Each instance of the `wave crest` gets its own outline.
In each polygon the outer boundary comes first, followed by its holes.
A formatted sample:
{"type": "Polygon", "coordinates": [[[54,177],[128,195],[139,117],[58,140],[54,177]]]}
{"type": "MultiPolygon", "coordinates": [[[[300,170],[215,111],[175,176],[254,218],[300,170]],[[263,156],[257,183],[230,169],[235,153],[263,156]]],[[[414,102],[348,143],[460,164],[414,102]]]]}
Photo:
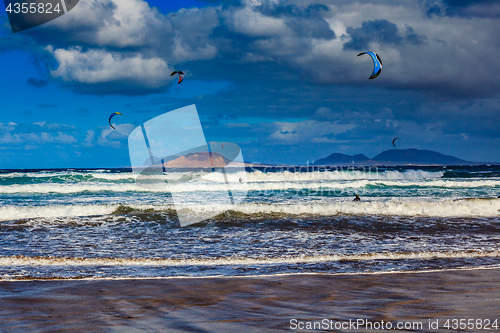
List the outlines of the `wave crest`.
{"type": "Polygon", "coordinates": [[[282,264],[291,264],[342,261],[398,260],[407,259],[419,260],[438,259],[488,258],[486,257],[495,258],[500,257],[500,250],[486,252],[478,251],[470,251],[460,252],[456,251],[444,252],[416,252],[394,253],[387,252],[345,255],[323,255],[305,256],[307,255],[276,257],[272,258],[266,257],[259,257],[255,258],[249,257],[207,258],[163,259],[111,258],[88,258],[54,257],[34,257],[20,256],[0,257],[0,267],[25,266],[214,266],[243,265],[282,264]]]}
{"type": "MultiPolygon", "coordinates": [[[[496,217],[500,215],[500,199],[467,199],[432,201],[420,199],[414,200],[381,200],[354,202],[349,198],[341,201],[334,201],[318,203],[287,204],[241,203],[237,205],[223,204],[215,204],[209,205],[203,204],[190,206],[190,210],[195,214],[225,211],[231,211],[237,214],[245,214],[249,216],[257,216],[278,214],[283,217],[304,216],[371,215],[431,217],[496,217]]],[[[39,218],[51,218],[80,216],[127,215],[138,211],[142,213],[165,212],[170,216],[173,211],[173,205],[135,205],[123,206],[118,204],[112,205],[99,205],[58,205],[19,207],[21,206],[6,206],[0,207],[0,220],[5,221],[39,218]]]]}

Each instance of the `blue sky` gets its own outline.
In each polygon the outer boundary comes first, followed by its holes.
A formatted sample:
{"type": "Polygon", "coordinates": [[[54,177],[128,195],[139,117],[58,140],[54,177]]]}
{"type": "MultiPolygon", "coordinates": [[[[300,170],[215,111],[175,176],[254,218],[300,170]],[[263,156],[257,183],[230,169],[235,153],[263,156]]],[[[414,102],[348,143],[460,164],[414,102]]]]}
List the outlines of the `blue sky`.
{"type": "Polygon", "coordinates": [[[496,1],[425,0],[335,1],[274,1],[248,0],[244,1],[80,0],[79,4],[64,16],[41,26],[13,34],[5,12],[0,17],[1,96],[0,121],[0,168],[109,167],[130,166],[126,136],[139,124],[162,113],[196,103],[207,140],[233,142],[241,146],[245,160],[257,162],[303,164],[337,152],[348,154],[362,153],[370,157],[392,147],[392,138],[399,137],[399,148],[428,149],[474,161],[500,161],[500,63],[498,56],[500,49],[500,4],[496,1]],[[373,49],[382,58],[384,67],[378,79],[368,80],[373,65],[368,56],[356,57],[357,53],[373,49]],[[185,81],[178,86],[169,73],[179,69],[186,73],[185,81]],[[124,115],[115,117],[116,131],[110,129],[107,116],[116,111],[124,115]]]}

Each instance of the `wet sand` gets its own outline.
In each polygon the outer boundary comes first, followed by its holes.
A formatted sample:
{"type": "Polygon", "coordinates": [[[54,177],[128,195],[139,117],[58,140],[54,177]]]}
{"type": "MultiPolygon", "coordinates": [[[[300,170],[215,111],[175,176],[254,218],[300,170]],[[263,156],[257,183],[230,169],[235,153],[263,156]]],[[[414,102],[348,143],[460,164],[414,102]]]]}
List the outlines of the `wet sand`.
{"type": "MultiPolygon", "coordinates": [[[[343,322],[362,318],[377,321],[391,322],[418,321],[423,322],[422,332],[458,332],[441,327],[447,318],[498,319],[500,326],[500,269],[364,275],[300,275],[251,278],[193,278],[171,279],[9,281],[0,281],[0,332],[236,332],[261,332],[290,331],[290,320],[309,321],[320,321],[324,319],[343,322]],[[441,330],[428,329],[428,318],[440,320],[441,330]]],[[[367,328],[358,332],[370,332],[367,328]]]]}

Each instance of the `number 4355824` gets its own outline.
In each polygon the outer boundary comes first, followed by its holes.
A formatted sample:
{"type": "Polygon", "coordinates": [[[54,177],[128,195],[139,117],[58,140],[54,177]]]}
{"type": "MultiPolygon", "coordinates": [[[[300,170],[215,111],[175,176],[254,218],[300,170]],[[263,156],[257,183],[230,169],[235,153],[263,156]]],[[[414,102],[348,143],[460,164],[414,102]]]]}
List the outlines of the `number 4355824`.
{"type": "Polygon", "coordinates": [[[472,330],[476,329],[491,330],[498,330],[499,326],[496,318],[493,322],[489,319],[447,319],[443,327],[455,330],[459,329],[463,330],[468,329],[472,330]]]}
{"type": "Polygon", "coordinates": [[[33,3],[15,3],[12,7],[12,3],[8,3],[10,4],[6,7],[6,11],[10,13],[14,12],[15,13],[31,13],[33,14],[38,13],[42,14],[43,13],[47,14],[58,13],[61,11],[59,3],[58,2],[54,8],[51,3],[37,3],[39,4],[33,3]]]}

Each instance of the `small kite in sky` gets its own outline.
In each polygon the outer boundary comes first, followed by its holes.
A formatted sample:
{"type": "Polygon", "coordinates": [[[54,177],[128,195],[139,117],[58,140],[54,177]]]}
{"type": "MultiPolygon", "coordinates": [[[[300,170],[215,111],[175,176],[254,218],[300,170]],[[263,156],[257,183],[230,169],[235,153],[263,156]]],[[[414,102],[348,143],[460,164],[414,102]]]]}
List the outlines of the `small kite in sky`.
{"type": "Polygon", "coordinates": [[[184,73],[181,71],[176,71],[172,72],[170,76],[174,76],[172,75],[177,74],[179,75],[179,79],[178,84],[179,84],[183,81],[184,77],[184,73]]]}
{"type": "Polygon", "coordinates": [[[109,125],[114,129],[116,129],[112,126],[111,122],[111,119],[116,115],[122,115],[122,114],[118,112],[114,112],[110,115],[109,120],[109,125]]]}
{"type": "Polygon", "coordinates": [[[377,77],[381,72],[382,66],[382,61],[380,57],[375,53],[371,51],[367,51],[359,54],[356,56],[360,56],[364,54],[368,54],[372,59],[374,64],[374,68],[372,73],[369,79],[373,79],[377,77]]]}
{"type": "Polygon", "coordinates": [[[396,138],[393,139],[392,143],[394,147],[396,147],[395,144],[395,140],[400,139],[396,137],[396,138]]]}

